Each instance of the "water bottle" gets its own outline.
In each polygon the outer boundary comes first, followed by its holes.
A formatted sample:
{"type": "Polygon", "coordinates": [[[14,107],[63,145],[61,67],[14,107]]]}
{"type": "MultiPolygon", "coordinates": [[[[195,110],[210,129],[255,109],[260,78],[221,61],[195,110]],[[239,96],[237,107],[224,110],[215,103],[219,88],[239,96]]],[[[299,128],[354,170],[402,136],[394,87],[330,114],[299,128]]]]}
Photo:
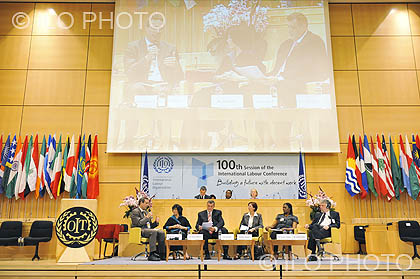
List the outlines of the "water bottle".
{"type": "Polygon", "coordinates": [[[221,239],[221,235],[222,233],[220,229],[218,231],[218,239],[221,239]]]}

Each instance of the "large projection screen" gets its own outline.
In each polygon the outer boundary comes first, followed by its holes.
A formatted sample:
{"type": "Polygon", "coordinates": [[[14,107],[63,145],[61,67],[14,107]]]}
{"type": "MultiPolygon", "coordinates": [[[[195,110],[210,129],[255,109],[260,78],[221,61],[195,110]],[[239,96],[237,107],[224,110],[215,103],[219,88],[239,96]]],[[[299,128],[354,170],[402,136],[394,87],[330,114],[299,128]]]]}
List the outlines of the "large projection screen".
{"type": "Polygon", "coordinates": [[[114,44],[107,147],[107,152],[142,152],[201,153],[224,152],[257,153],[324,152],[339,152],[339,144],[327,3],[321,0],[282,1],[278,0],[117,0],[114,18],[114,44]]]}

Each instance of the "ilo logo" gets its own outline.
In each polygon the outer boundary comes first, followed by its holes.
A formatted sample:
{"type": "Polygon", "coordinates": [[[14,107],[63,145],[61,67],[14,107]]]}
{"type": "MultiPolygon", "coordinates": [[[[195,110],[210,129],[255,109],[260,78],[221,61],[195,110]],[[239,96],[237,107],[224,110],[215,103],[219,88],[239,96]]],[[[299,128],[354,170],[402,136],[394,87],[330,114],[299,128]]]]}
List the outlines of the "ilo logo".
{"type": "Polygon", "coordinates": [[[168,156],[160,156],[156,158],[153,164],[153,166],[154,170],[158,173],[169,173],[173,169],[174,163],[173,165],[173,160],[168,156]]]}

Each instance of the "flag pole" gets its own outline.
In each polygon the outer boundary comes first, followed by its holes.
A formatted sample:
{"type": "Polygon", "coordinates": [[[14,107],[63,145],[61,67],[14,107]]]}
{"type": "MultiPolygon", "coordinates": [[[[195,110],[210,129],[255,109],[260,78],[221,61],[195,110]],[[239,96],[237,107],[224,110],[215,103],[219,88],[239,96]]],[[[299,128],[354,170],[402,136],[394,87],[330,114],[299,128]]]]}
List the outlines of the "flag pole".
{"type": "Polygon", "coordinates": [[[25,199],[23,203],[24,203],[24,209],[23,220],[26,221],[26,213],[27,203],[27,199],[25,199]]]}
{"type": "Polygon", "coordinates": [[[378,211],[378,217],[381,218],[381,215],[379,203],[379,194],[376,198],[377,205],[378,211]]]}
{"type": "MultiPolygon", "coordinates": [[[[359,209],[359,215],[361,219],[362,217],[361,202],[361,200],[360,195],[358,195],[359,209]]],[[[363,187],[362,184],[361,186],[363,187]]]]}
{"type": "Polygon", "coordinates": [[[412,199],[413,206],[414,218],[417,218],[416,205],[415,201],[416,200],[412,199]]]}
{"type": "Polygon", "coordinates": [[[33,211],[33,198],[31,195],[31,199],[30,214],[30,219],[32,219],[33,211]]]}
{"type": "Polygon", "coordinates": [[[4,200],[4,196],[2,196],[1,201],[0,217],[1,219],[2,217],[3,208],[4,200]]]}
{"type": "Polygon", "coordinates": [[[18,206],[17,213],[17,218],[19,218],[20,214],[20,210],[21,204],[20,200],[16,200],[17,206],[18,206]]]}
{"type": "Polygon", "coordinates": [[[372,219],[374,215],[373,213],[373,209],[372,198],[372,194],[370,190],[369,197],[370,203],[371,215],[372,219]]]}
{"type": "Polygon", "coordinates": [[[37,200],[36,211],[36,217],[39,218],[39,196],[37,200]]]}
{"type": "Polygon", "coordinates": [[[43,208],[42,217],[45,217],[45,204],[46,202],[44,197],[43,202],[43,208]]]}
{"type": "MultiPolygon", "coordinates": [[[[58,196],[55,200],[55,207],[54,218],[56,218],[58,205],[58,196]]],[[[60,189],[57,190],[60,191],[60,189]]]]}
{"type": "Polygon", "coordinates": [[[384,217],[386,220],[387,216],[386,211],[386,206],[384,198],[382,196],[383,205],[384,213],[384,217]]]}
{"type": "Polygon", "coordinates": [[[409,196],[407,191],[409,190],[407,188],[406,195],[406,201],[408,213],[408,217],[411,218],[411,215],[409,201],[409,196]]]}

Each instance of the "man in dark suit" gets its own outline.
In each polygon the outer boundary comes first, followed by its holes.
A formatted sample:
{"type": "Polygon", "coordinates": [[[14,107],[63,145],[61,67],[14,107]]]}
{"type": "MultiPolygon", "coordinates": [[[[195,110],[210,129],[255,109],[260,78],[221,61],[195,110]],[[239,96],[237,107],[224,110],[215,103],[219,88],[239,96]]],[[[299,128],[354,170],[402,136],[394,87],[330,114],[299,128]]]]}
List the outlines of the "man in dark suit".
{"type": "Polygon", "coordinates": [[[150,90],[145,84],[162,83],[167,82],[170,87],[176,86],[179,81],[183,79],[183,73],[175,46],[161,40],[161,34],[162,28],[155,27],[162,27],[163,22],[161,18],[157,17],[146,21],[146,36],[139,40],[130,42],[125,52],[124,61],[125,71],[128,78],[128,90],[130,96],[150,90]]]}
{"type": "MultiPolygon", "coordinates": [[[[228,232],[226,228],[224,228],[224,221],[222,216],[222,212],[220,210],[214,209],[216,203],[212,200],[207,201],[207,210],[198,213],[198,217],[195,229],[201,234],[202,234],[205,241],[203,249],[205,253],[205,259],[207,260],[211,259],[208,248],[208,239],[217,239],[220,231],[223,234],[227,234],[228,232]],[[211,222],[212,226],[208,230],[203,228],[203,222],[211,222]]],[[[228,246],[223,246],[224,254],[222,259],[229,260],[233,259],[228,255],[228,246]]]]}
{"type": "Polygon", "coordinates": [[[149,210],[149,198],[142,197],[139,201],[139,207],[133,210],[130,215],[132,222],[132,227],[141,227],[141,236],[149,238],[150,254],[148,258],[149,261],[158,261],[165,258],[165,235],[164,231],[160,229],[155,229],[159,224],[159,217],[157,217],[153,223],[152,221],[153,215],[149,210]],[[158,247],[156,247],[156,243],[158,243],[158,247]]]}
{"type": "Polygon", "coordinates": [[[340,228],[340,216],[338,212],[334,211],[330,211],[331,206],[331,202],[328,200],[324,200],[320,202],[320,208],[321,212],[316,213],[315,217],[311,224],[306,224],[305,228],[310,230],[308,234],[309,238],[308,243],[308,248],[312,251],[309,261],[315,261],[318,259],[315,255],[317,246],[319,246],[319,240],[331,236],[331,228],[340,228]]]}
{"type": "Polygon", "coordinates": [[[281,44],[277,53],[275,65],[273,69],[268,75],[271,80],[278,86],[281,92],[291,92],[285,96],[280,94],[279,98],[286,107],[295,106],[295,94],[306,91],[306,82],[322,82],[329,78],[329,63],[327,54],[325,44],[322,38],[308,30],[308,21],[305,15],[301,13],[294,13],[287,16],[289,33],[290,38],[281,44]]]}
{"type": "Polygon", "coordinates": [[[201,186],[200,189],[200,194],[193,197],[196,199],[208,199],[212,198],[210,196],[206,194],[207,190],[206,186],[201,186]]]}

